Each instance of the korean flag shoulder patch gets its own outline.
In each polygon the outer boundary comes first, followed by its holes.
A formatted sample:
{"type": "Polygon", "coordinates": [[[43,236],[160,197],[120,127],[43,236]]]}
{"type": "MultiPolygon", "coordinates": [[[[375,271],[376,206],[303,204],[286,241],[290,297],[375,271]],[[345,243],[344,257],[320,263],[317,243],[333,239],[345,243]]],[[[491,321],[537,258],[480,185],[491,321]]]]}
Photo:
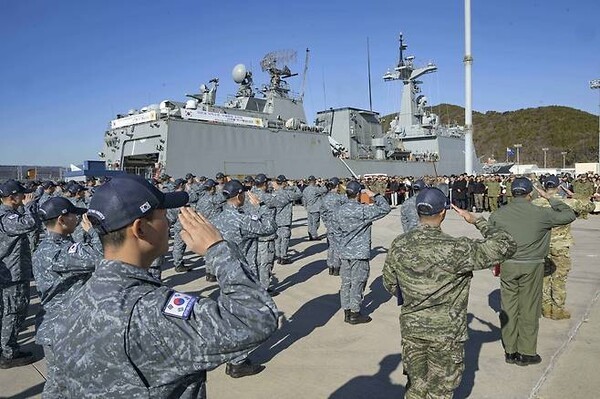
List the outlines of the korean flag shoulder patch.
{"type": "Polygon", "coordinates": [[[170,295],[162,311],[165,315],[182,319],[187,320],[189,319],[193,309],[195,303],[197,302],[198,298],[194,296],[186,294],[181,293],[174,291],[170,295]]]}

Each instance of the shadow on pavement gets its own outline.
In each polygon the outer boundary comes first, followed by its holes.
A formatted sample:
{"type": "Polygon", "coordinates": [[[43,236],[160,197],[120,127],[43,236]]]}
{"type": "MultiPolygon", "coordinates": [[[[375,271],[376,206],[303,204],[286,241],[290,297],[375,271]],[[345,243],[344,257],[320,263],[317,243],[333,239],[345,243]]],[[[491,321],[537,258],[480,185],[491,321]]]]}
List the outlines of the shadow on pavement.
{"type": "Polygon", "coordinates": [[[328,246],[325,242],[321,243],[318,243],[311,246],[302,251],[298,251],[290,258],[293,262],[297,261],[327,250],[328,246]]]}
{"type": "Polygon", "coordinates": [[[500,341],[501,337],[501,333],[500,328],[491,323],[476,316],[468,312],[467,318],[469,338],[465,345],[465,368],[461,383],[455,391],[454,399],[460,399],[469,397],[472,391],[475,381],[475,377],[476,373],[479,369],[479,359],[483,344],[490,342],[500,341]],[[470,327],[471,323],[475,318],[489,329],[487,331],[475,330],[470,327]]]}
{"type": "Polygon", "coordinates": [[[371,399],[396,398],[401,398],[404,394],[404,386],[399,384],[395,384],[391,381],[390,376],[399,366],[401,359],[401,354],[386,355],[379,364],[380,368],[376,374],[372,375],[358,376],[352,379],[335,391],[328,399],[358,399],[367,398],[371,399]]]}
{"type": "Polygon", "coordinates": [[[383,286],[383,276],[379,276],[373,280],[369,287],[370,289],[369,293],[365,295],[362,304],[366,314],[370,314],[374,312],[384,303],[390,300],[391,296],[383,286]]]}
{"type": "Polygon", "coordinates": [[[297,342],[310,334],[316,329],[325,325],[336,313],[340,309],[339,294],[327,294],[311,300],[298,309],[289,319],[283,321],[281,328],[273,334],[270,338],[250,355],[255,363],[267,363],[280,353],[289,348],[297,342]]]}
{"type": "Polygon", "coordinates": [[[8,397],[0,396],[0,398],[13,399],[24,399],[33,397],[42,393],[44,385],[44,383],[40,383],[30,388],[29,388],[24,391],[14,395],[8,397]]]}
{"type": "Polygon", "coordinates": [[[287,277],[283,280],[281,282],[273,283],[272,287],[275,291],[282,292],[292,286],[305,282],[311,278],[315,276],[327,268],[326,260],[317,260],[307,264],[299,269],[297,272],[287,277]]]}

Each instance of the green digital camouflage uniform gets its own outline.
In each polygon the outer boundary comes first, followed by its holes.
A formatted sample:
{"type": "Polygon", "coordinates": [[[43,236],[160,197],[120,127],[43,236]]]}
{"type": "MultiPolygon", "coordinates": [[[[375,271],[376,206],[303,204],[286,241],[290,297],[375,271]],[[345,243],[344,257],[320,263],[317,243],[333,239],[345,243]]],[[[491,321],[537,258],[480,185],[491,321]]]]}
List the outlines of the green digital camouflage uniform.
{"type": "Polygon", "coordinates": [[[394,295],[400,287],[404,300],[400,316],[403,359],[409,379],[405,398],[452,398],[453,391],[459,385],[464,369],[464,343],[467,338],[467,310],[470,282],[474,271],[487,268],[510,257],[516,251],[516,244],[508,233],[491,227],[484,218],[478,218],[474,224],[486,239],[480,240],[463,237],[456,238],[442,232],[441,228],[422,225],[396,238],[392,243],[383,268],[384,287],[394,295]]]}
{"type": "MultiPolygon", "coordinates": [[[[542,315],[547,318],[560,319],[569,318],[571,314],[565,309],[566,291],[566,284],[567,276],[571,268],[570,248],[573,243],[573,238],[571,232],[570,224],[552,228],[551,232],[550,249],[549,256],[545,259],[546,272],[543,280],[542,299],[542,315]]],[[[584,218],[589,212],[594,211],[594,204],[590,201],[585,201],[574,199],[561,198],[557,193],[552,196],[564,202],[572,208],[578,217],[584,218]]],[[[541,197],[531,202],[535,205],[545,207],[550,207],[550,203],[541,197]]]]}

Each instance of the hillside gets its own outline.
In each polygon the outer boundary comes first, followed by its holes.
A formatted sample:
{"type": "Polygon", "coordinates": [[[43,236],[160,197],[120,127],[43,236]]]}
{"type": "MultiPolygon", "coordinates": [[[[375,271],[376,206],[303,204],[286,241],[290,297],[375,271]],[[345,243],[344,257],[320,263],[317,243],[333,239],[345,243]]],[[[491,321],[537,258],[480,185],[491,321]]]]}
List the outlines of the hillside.
{"type": "MultiPolygon", "coordinates": [[[[520,150],[520,160],[522,164],[533,163],[543,166],[543,148],[547,147],[547,167],[562,167],[562,151],[567,151],[566,160],[567,168],[577,162],[598,162],[598,116],[576,109],[560,106],[545,106],[547,107],[532,108],[503,112],[489,111],[485,113],[473,112],[474,143],[478,156],[484,161],[491,157],[500,162],[506,160],[506,148],[518,143],[524,145],[520,150]]],[[[432,107],[432,112],[439,115],[443,124],[453,123],[464,124],[464,108],[448,104],[442,104],[432,107]]],[[[384,131],[386,131],[394,115],[383,116],[384,131]]],[[[515,161],[514,156],[509,159],[515,161]]]]}

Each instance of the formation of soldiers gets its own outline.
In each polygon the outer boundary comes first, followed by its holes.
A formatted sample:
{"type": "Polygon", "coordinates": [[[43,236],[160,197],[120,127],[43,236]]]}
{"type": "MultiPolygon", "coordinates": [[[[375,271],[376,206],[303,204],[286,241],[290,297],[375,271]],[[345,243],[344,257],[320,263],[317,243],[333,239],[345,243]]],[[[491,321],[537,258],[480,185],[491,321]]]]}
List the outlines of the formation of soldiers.
{"type": "MultiPolygon", "coordinates": [[[[250,362],[248,355],[276,329],[278,310],[271,297],[280,294],[271,287],[275,263],[285,265],[294,262],[289,253],[294,204],[301,202],[307,210],[307,240],[320,240],[318,232],[321,217],[326,227],[328,274],[341,277],[340,296],[345,322],[351,325],[371,322],[370,316],[361,313],[361,304],[370,269],[372,223],[390,213],[395,198],[389,194],[390,178],[371,180],[308,177],[306,184],[290,181],[282,174],[270,180],[264,173],[237,180],[218,173],[214,180],[189,174],[175,181],[168,175],[150,181],[134,177],[90,179],[85,184],[44,182],[31,189],[12,179],[0,185],[0,259],[7,272],[0,274],[2,286],[1,369],[31,364],[34,355],[21,351],[16,339],[29,305],[30,281],[33,273],[43,309],[37,316],[36,342],[43,346],[49,370],[44,395],[50,397],[99,395],[105,397],[134,396],[144,391],[162,397],[204,397],[206,371],[227,362],[226,373],[235,379],[261,372],[265,366],[250,362]],[[183,260],[187,249],[205,257],[205,279],[219,284],[221,294],[216,302],[176,292],[160,283],[170,236],[173,240],[172,259],[175,272],[184,273],[195,267],[183,260]],[[174,322],[182,335],[175,345],[164,341],[165,348],[150,348],[143,338],[171,333],[174,322]],[[179,369],[168,352],[189,360],[194,369],[179,369]],[[63,311],[71,302],[89,307],[74,316],[63,311]],[[91,378],[101,362],[107,371],[101,378],[91,378]],[[128,342],[127,352],[113,342],[117,336],[128,342]]],[[[465,175],[450,179],[440,178],[404,179],[408,199],[402,203],[401,221],[404,232],[391,245],[384,270],[385,287],[403,303],[401,318],[404,357],[411,387],[406,396],[418,398],[437,389],[440,397],[450,397],[462,374],[462,368],[452,367],[466,340],[466,309],[471,271],[490,267],[502,261],[503,305],[502,330],[507,362],[526,365],[542,361],[535,351],[538,327],[528,330],[514,321],[539,314],[552,319],[567,319],[565,281],[570,267],[569,248],[572,242],[568,224],[594,210],[591,198],[600,199],[584,178],[569,185],[568,179],[547,175],[541,179],[511,178],[501,183],[496,176],[471,178],[465,175]],[[446,237],[439,228],[450,206],[485,235],[483,242],[446,237]],[[524,266],[531,268],[531,285],[516,293],[511,282],[522,277],[524,266]],[[425,376],[420,362],[427,361],[427,353],[438,355],[439,364],[425,376]],[[469,212],[469,186],[475,211],[494,210],[490,222],[469,212]],[[523,303],[523,295],[531,300],[533,313],[523,313],[511,303],[523,303]],[[499,210],[490,204],[503,204],[500,196],[515,197],[499,210]],[[521,224],[543,226],[525,232],[521,224]],[[522,252],[536,242],[536,254],[522,252]],[[445,377],[445,382],[432,387],[430,381],[445,377]],[[439,319],[438,310],[449,312],[439,319]],[[441,345],[449,340],[456,345],[441,345]],[[530,205],[540,210],[532,213],[530,205]]]]}

